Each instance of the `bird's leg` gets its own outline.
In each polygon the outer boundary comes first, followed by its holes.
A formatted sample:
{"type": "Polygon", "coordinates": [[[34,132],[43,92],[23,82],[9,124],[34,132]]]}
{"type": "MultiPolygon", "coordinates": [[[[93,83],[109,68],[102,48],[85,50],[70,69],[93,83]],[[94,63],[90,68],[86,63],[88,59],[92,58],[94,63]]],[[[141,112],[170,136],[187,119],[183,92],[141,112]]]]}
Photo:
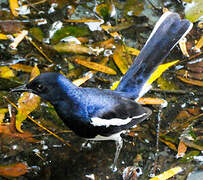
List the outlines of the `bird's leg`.
{"type": "Polygon", "coordinates": [[[119,134],[119,139],[115,141],[116,143],[116,151],[114,161],[112,167],[113,172],[116,172],[117,170],[117,166],[116,168],[118,158],[123,145],[123,141],[121,137],[120,136],[119,134]]]}

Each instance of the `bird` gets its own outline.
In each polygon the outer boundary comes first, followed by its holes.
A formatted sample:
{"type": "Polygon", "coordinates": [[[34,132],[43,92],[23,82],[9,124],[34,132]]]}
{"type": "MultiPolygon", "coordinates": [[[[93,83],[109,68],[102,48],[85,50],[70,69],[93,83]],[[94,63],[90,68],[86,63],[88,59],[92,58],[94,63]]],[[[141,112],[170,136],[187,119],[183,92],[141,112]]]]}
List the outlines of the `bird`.
{"type": "Polygon", "coordinates": [[[124,76],[115,90],[84,87],[76,87],[73,83],[60,73],[52,72],[46,72],[41,74],[27,84],[13,89],[12,92],[31,92],[41,97],[52,104],[61,120],[77,135],[88,140],[100,141],[109,140],[114,140],[116,143],[116,152],[112,167],[113,171],[117,170],[116,164],[123,144],[121,134],[145,120],[153,113],[150,109],[137,103],[136,99],[137,99],[147,92],[145,88],[145,84],[160,63],[161,64],[171,50],[192,28],[192,23],[186,19],[181,19],[177,13],[165,12],[161,17],[156,24],[149,38],[140,53],[134,61],[132,65],[124,76]]]}

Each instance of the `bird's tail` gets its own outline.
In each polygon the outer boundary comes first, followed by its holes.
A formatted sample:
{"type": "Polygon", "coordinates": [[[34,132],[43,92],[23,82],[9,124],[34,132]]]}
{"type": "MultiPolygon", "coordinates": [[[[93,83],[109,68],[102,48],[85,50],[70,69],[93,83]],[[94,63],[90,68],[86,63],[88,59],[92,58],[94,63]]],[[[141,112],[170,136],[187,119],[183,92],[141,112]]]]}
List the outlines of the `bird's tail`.
{"type": "Polygon", "coordinates": [[[129,69],[124,76],[116,89],[119,92],[123,95],[127,97],[137,99],[135,98],[141,97],[146,90],[143,89],[144,85],[158,66],[162,63],[164,59],[178,42],[182,38],[191,30],[192,26],[191,22],[187,20],[181,20],[177,13],[165,12],[156,24],[150,36],[145,45],[137,57],[132,65],[129,69]]]}

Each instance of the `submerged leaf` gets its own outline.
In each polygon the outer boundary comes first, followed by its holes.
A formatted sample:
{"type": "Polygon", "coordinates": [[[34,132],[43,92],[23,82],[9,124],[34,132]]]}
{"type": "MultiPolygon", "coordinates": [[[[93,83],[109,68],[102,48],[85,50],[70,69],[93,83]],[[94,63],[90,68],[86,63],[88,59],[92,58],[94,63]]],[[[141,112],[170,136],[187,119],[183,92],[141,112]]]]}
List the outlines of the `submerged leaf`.
{"type": "Polygon", "coordinates": [[[11,177],[17,177],[23,175],[28,172],[28,166],[23,163],[14,163],[16,164],[2,165],[0,167],[0,176],[11,177]]]}
{"type": "Polygon", "coordinates": [[[141,0],[127,0],[127,1],[124,7],[124,13],[127,15],[131,15],[138,16],[144,9],[144,2],[141,0]]]}
{"type": "Polygon", "coordinates": [[[169,148],[175,151],[177,150],[175,145],[171,142],[162,138],[159,138],[161,142],[165,143],[169,148]]]}
{"type": "Polygon", "coordinates": [[[6,112],[8,112],[8,109],[7,108],[4,108],[0,109],[0,125],[2,123],[6,112]]]}
{"type": "MultiPolygon", "coordinates": [[[[24,92],[18,101],[18,112],[16,116],[16,128],[19,132],[23,132],[21,128],[21,126],[22,122],[26,119],[29,113],[30,113],[37,108],[40,103],[40,97],[31,93],[25,92],[24,92]]],[[[35,78],[35,77],[39,75],[39,69],[35,65],[31,74],[31,80],[35,78]]]]}
{"type": "Polygon", "coordinates": [[[4,78],[7,79],[11,78],[15,76],[13,72],[10,68],[6,66],[2,66],[1,68],[0,66],[0,78],[4,78]]]}
{"type": "Polygon", "coordinates": [[[124,47],[121,45],[117,45],[116,50],[114,52],[113,57],[114,61],[122,73],[125,74],[127,72],[128,68],[128,63],[126,54],[124,52],[124,47]]]}
{"type": "Polygon", "coordinates": [[[146,97],[142,97],[138,99],[140,100],[136,101],[141,104],[146,104],[157,105],[161,105],[166,103],[166,101],[162,99],[156,98],[146,97]]]}
{"type": "Polygon", "coordinates": [[[109,74],[115,75],[116,73],[117,72],[112,69],[108,67],[101,64],[95,63],[96,62],[91,62],[79,59],[75,59],[74,62],[76,62],[76,63],[84,66],[97,71],[103,72],[109,74]]]}
{"type": "Polygon", "coordinates": [[[34,28],[29,29],[29,33],[31,33],[34,38],[41,42],[43,41],[43,33],[40,28],[36,27],[32,27],[34,28]]]}
{"type": "Polygon", "coordinates": [[[18,101],[18,112],[16,116],[16,128],[19,132],[23,132],[21,128],[21,126],[22,122],[26,119],[29,113],[30,113],[37,108],[40,102],[40,100],[39,96],[32,94],[33,93],[24,92],[21,97],[18,101]]]}
{"type": "Polygon", "coordinates": [[[203,1],[201,0],[192,0],[192,2],[187,4],[185,8],[185,17],[192,22],[195,22],[199,20],[203,15],[203,1]]]}
{"type": "Polygon", "coordinates": [[[84,54],[82,53],[90,54],[94,54],[94,52],[89,48],[85,46],[79,44],[63,43],[59,43],[53,46],[53,47],[56,51],[61,52],[76,53],[77,53],[84,54]]]}
{"type": "Polygon", "coordinates": [[[203,47],[203,34],[200,39],[195,46],[195,50],[200,51],[200,48],[203,47]]]}
{"type": "Polygon", "coordinates": [[[10,65],[11,68],[19,71],[30,72],[32,72],[33,67],[31,66],[26,65],[17,63],[18,64],[14,64],[10,65]]]}
{"type": "Polygon", "coordinates": [[[51,40],[51,43],[54,44],[58,43],[60,40],[68,36],[80,37],[89,35],[90,32],[88,28],[86,27],[70,26],[66,26],[60,29],[61,30],[56,31],[51,40]]]}
{"type": "Polygon", "coordinates": [[[187,147],[183,141],[180,141],[178,147],[178,152],[176,156],[177,157],[183,157],[184,156],[186,151],[187,151],[187,147]]]}

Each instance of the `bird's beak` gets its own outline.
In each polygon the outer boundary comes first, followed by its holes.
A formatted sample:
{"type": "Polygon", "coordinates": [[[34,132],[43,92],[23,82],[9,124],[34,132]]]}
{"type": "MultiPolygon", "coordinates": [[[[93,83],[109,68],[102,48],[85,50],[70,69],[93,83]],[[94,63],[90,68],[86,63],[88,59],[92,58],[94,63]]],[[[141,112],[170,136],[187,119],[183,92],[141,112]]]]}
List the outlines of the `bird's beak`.
{"type": "Polygon", "coordinates": [[[27,88],[26,85],[27,84],[20,86],[12,89],[11,92],[32,92],[32,90],[27,88]]]}

